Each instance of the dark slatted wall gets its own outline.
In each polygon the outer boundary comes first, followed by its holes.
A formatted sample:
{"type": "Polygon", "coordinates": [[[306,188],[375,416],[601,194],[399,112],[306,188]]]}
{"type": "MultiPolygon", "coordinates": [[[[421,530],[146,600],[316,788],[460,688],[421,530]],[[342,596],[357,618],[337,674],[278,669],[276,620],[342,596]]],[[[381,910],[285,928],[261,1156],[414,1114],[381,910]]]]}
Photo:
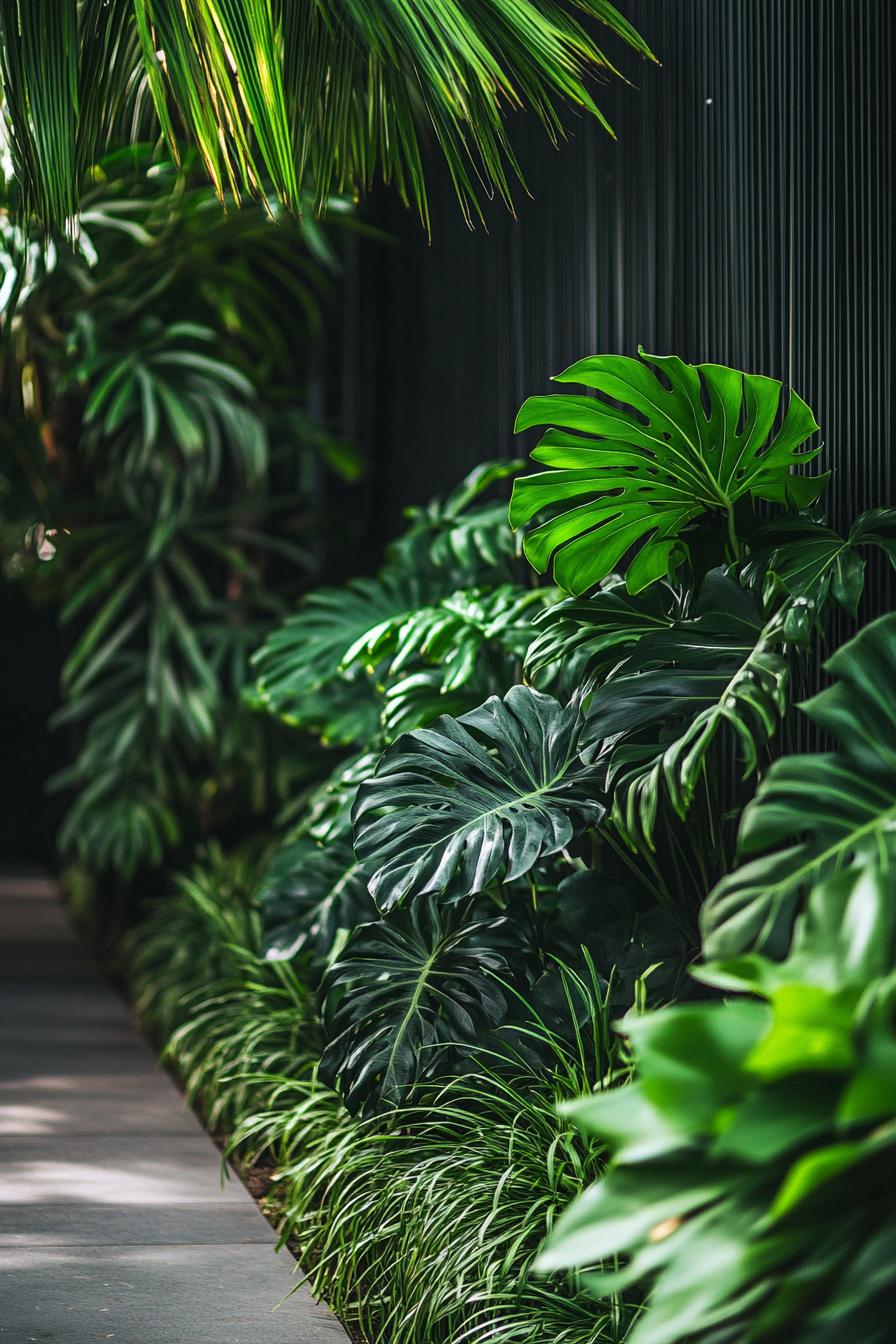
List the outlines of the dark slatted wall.
{"type": "Polygon", "coordinates": [[[432,196],[433,238],[427,245],[414,219],[380,197],[381,218],[396,238],[392,248],[362,246],[353,266],[345,333],[345,362],[350,391],[346,427],[366,444],[375,464],[369,498],[378,540],[396,527],[396,506],[447,488],[476,460],[521,451],[510,432],[515,411],[527,393],[546,389],[548,376],[587,352],[649,350],[726,363],[788,379],[815,408],[836,477],[831,499],[839,521],[868,506],[894,502],[893,58],[896,53],[896,0],[618,0],[664,62],[658,70],[620,52],[619,62],[636,87],[610,85],[600,99],[619,136],[615,143],[591,123],[574,123],[570,142],[555,152],[538,128],[521,121],[515,132],[532,195],[519,194],[516,220],[496,206],[487,211],[487,232],[466,230],[446,182],[436,175],[432,196]]]}

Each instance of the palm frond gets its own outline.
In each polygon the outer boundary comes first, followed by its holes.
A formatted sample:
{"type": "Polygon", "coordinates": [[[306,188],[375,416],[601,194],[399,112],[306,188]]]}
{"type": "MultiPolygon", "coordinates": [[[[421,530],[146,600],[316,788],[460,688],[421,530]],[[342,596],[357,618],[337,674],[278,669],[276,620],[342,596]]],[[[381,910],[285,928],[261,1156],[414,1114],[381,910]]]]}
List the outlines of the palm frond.
{"type": "Polygon", "coordinates": [[[70,224],[77,210],[82,183],[104,147],[114,139],[126,102],[136,93],[139,52],[133,21],[133,0],[98,0],[84,5],[77,0],[47,0],[43,3],[2,0],[0,7],[0,69],[8,141],[23,214],[60,228],[70,224]]]}
{"type": "Polygon", "coordinates": [[[576,16],[602,24],[620,41],[643,57],[654,59],[646,43],[608,0],[276,0],[50,0],[1,0],[2,71],[9,139],[25,207],[47,227],[59,227],[75,215],[84,175],[103,148],[127,138],[125,114],[138,123],[150,93],[157,123],[177,154],[185,141],[196,145],[219,195],[275,197],[296,214],[310,201],[319,210],[334,188],[360,194],[378,177],[391,181],[427,220],[425,161],[430,138],[443,155],[466,216],[478,216],[484,197],[496,193],[510,204],[512,181],[520,175],[504,122],[508,111],[528,106],[555,141],[562,136],[564,109],[584,110],[610,129],[590,90],[591,77],[618,74],[593,33],[576,16]]]}

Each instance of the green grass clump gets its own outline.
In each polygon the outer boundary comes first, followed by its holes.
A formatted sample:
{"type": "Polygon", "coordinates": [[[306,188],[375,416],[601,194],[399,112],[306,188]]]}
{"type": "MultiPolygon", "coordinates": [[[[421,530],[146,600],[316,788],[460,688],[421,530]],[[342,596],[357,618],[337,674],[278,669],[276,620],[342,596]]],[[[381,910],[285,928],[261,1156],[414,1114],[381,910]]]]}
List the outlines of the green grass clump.
{"type": "Polygon", "coordinates": [[[598,1308],[572,1275],[548,1281],[532,1275],[533,1258],[560,1210],[600,1174],[602,1148],[557,1122],[555,1102],[581,1093],[563,1067],[546,1077],[522,1069],[510,1078],[488,1066],[450,1082],[427,1104],[403,1109],[387,1131],[379,1117],[362,1122],[347,1115],[335,1094],[307,1080],[282,1086],[275,1108],[245,1127],[236,1137],[257,1139],[265,1130],[282,1162],[274,1194],[282,1236],[296,1246],[313,1291],[372,1344],[486,1344],[587,1344],[623,1340],[631,1314],[618,1300],[598,1308]]]}
{"type": "Polygon", "coordinates": [[[134,1007],[141,1022],[162,1048],[163,1056],[183,1082],[187,1100],[198,1108],[211,1132],[227,1136],[266,1101],[272,1075],[295,1079],[309,1073],[323,1048],[311,993],[288,963],[264,961],[260,953],[260,917],[246,897],[257,876],[256,864],[210,847],[192,873],[177,879],[171,894],[156,903],[144,920],[131,932],[124,946],[134,1007]]]}
{"type": "Polygon", "coordinates": [[[571,1029],[562,1033],[535,1018],[475,1054],[468,1072],[417,1092],[403,1109],[362,1119],[349,1115],[337,1093],[321,1083],[315,1067],[323,1047],[312,995],[293,965],[261,960],[258,919],[249,899],[255,867],[211,849],[200,866],[156,906],[129,938],[127,949],[136,1006],[212,1130],[229,1138],[228,1149],[248,1163],[278,1164],[268,1209],[298,1258],[314,1293],[372,1344],[617,1344],[624,1339],[632,1312],[617,1299],[596,1308],[574,1273],[549,1280],[533,1276],[532,1261],[560,1211],[596,1178],[602,1167],[603,1147],[557,1118],[557,1103],[592,1091],[625,1067],[610,1039],[608,992],[598,978],[562,973],[571,1029]]]}

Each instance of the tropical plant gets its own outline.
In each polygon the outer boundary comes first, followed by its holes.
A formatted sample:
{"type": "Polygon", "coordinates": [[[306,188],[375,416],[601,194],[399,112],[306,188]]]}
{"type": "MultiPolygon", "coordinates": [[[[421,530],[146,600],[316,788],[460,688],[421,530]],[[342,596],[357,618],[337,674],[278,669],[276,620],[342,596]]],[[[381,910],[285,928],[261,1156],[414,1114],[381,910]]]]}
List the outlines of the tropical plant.
{"type": "MultiPolygon", "coordinates": [[[[303,598],[296,613],[271,633],[253,659],[257,677],[248,699],[294,728],[317,735],[337,760],[331,775],[323,780],[307,803],[288,841],[328,845],[329,857],[311,865],[319,901],[326,903],[330,884],[316,885],[326,868],[342,891],[334,866],[334,842],[342,842],[343,870],[351,887],[357,870],[351,847],[351,813],[359,785],[369,776],[384,745],[400,732],[432,721],[448,708],[463,711],[516,678],[522,666],[531,611],[546,601],[545,591],[514,584],[515,557],[512,544],[496,539],[493,529],[497,505],[482,500],[482,494],[508,474],[508,463],[494,463],[478,469],[447,499],[410,512],[410,528],[391,548],[376,578],[351,580],[340,588],[319,588],[303,598]],[[465,577],[476,586],[458,589],[465,577]],[[357,754],[346,762],[346,748],[357,754]]],[[[305,946],[304,901],[316,906],[311,889],[300,879],[304,897],[297,895],[293,935],[282,931],[291,924],[285,890],[276,895],[293,864],[286,853],[266,887],[273,894],[263,902],[278,930],[269,947],[273,955],[295,936],[305,946]]]]}
{"type": "MultiPolygon", "coordinates": [[[[389,747],[355,803],[356,848],[383,908],[422,891],[473,894],[496,879],[522,877],[542,855],[562,854],[570,863],[593,862],[593,853],[567,851],[576,834],[587,829],[597,845],[613,847],[637,884],[689,921],[701,898],[727,868],[733,838],[720,791],[714,781],[733,742],[740,751],[745,776],[753,778],[764,768],[819,626],[802,615],[805,599],[774,578],[761,520],[746,515],[742,539],[734,529],[738,502],[754,495],[777,499],[785,509],[815,499],[826,478],[793,476],[790,469],[818,453],[804,441],[816,424],[804,402],[791,395],[777,431],[773,423],[782,403],[781,384],[713,366],[693,368],[670,358],[643,363],[609,355],[582,362],[569,374],[619,402],[627,389],[627,407],[591,398],[536,398],[525,407],[521,423],[558,422],[566,428],[587,427],[602,438],[585,442],[550,430],[536,454],[582,454],[588,468],[555,459],[561,471],[515,481],[510,515],[518,520],[582,492],[600,497],[567,516],[583,568],[575,584],[565,570],[561,581],[578,592],[602,580],[600,590],[535,610],[535,636],[526,659],[527,675],[557,688],[568,706],[529,687],[409,735],[389,747]],[[666,517],[656,504],[659,490],[692,492],[690,503],[666,517]],[[608,571],[638,544],[623,580],[608,571]],[[683,827],[699,803],[700,825],[683,827]]],[[[527,555],[551,527],[550,519],[525,538],[527,555]]]]}
{"type": "MultiPolygon", "coordinates": [[[[600,768],[579,759],[585,719],[580,696],[567,705],[532,687],[518,686],[469,713],[461,712],[520,676],[533,612],[543,610],[553,591],[514,583],[516,557],[508,529],[495,533],[496,509],[482,494],[520,464],[486,464],[446,499],[409,512],[410,528],[390,549],[379,576],[312,593],[258,653],[254,701],[300,729],[322,731],[332,748],[368,747],[347,764],[341,753],[334,772],[306,802],[282,849],[274,854],[256,895],[264,917],[266,956],[294,960],[319,987],[328,1042],[323,1067],[353,1108],[392,1110],[412,1088],[467,1067],[472,1045],[503,1022],[506,994],[525,996],[556,1017],[557,957],[578,966],[585,947],[605,985],[614,977],[613,1002],[631,1003],[636,979],[651,965],[651,899],[611,917],[612,887],[569,886],[576,836],[603,815],[596,793],[600,768]],[[477,587],[456,590],[465,574],[477,587]],[[390,746],[399,725],[409,730],[390,746]],[[607,927],[594,919],[602,908],[607,927]]],[[[680,969],[681,933],[661,936],[663,950],[680,969]]],[[[667,982],[657,974],[650,992],[667,982]]]]}
{"type": "MultiPolygon", "coordinates": [[[[226,856],[214,845],[203,852],[189,876],[176,881],[127,938],[130,975],[143,1023],[167,1044],[165,1054],[210,1126],[227,1134],[227,1150],[264,1177],[275,1161],[280,1170],[266,1202],[271,1215],[311,1269],[313,1284],[348,1322],[360,1323],[372,1339],[381,1331],[410,1344],[463,1337],[548,1344],[554,1338],[577,1344],[622,1340],[629,1316],[620,1301],[596,1319],[593,1302],[575,1277],[546,1284],[531,1275],[531,1264],[541,1238],[561,1207],[601,1169],[602,1145],[581,1139],[570,1124],[557,1133],[554,1101],[597,1086],[610,1067],[623,1067],[624,1049],[609,1032],[610,990],[598,975],[558,968],[555,1012],[535,1011],[497,979],[490,983],[509,1009],[504,1027],[471,1045],[462,1076],[434,1078],[413,1089],[401,1110],[359,1119],[347,1113],[339,1096],[321,1082],[316,1064],[322,1045],[300,957],[291,968],[259,961],[260,918],[251,896],[260,861],[253,848],[226,856]]],[[[434,1052],[423,1052],[416,1064],[425,1069],[434,1052]]]]}
{"type": "Polygon", "coordinates": [[[593,796],[596,771],[579,760],[584,714],[578,700],[564,708],[555,699],[520,685],[455,720],[447,716],[404,737],[385,753],[373,778],[361,785],[353,814],[356,850],[360,861],[370,869],[370,893],[385,911],[409,898],[435,892],[454,900],[483,891],[495,882],[511,883],[527,875],[539,860],[561,852],[583,827],[600,819],[601,807],[593,796]]]}
{"type": "Polygon", "coordinates": [[[822,611],[830,599],[856,619],[865,580],[866,552],[868,548],[877,548],[896,565],[896,520],[892,509],[872,509],[860,515],[851,525],[846,536],[810,517],[787,517],[767,525],[762,529],[760,545],[754,548],[751,565],[759,575],[771,570],[790,595],[822,611]]]}
{"type": "Polygon", "coordinates": [[[759,499],[805,506],[816,500],[828,478],[792,475],[792,469],[810,462],[821,449],[804,445],[818,427],[808,406],[791,392],[779,426],[783,386],[775,380],[712,364],[689,366],[675,356],[647,356],[638,361],[620,356],[592,356],[556,376],[556,381],[584,385],[598,397],[559,395],[529,398],[517,417],[516,430],[550,424],[532,457],[552,470],[516,481],[510,516],[514,528],[527,523],[547,509],[552,514],[527,533],[523,549],[536,570],[543,573],[552,561],[556,584],[572,594],[583,594],[608,576],[636,545],[640,547],[625,568],[628,590],[636,594],[691,558],[688,532],[695,520],[721,521],[719,548],[730,563],[742,555],[737,505],[759,499]]]}
{"type": "Polygon", "coordinates": [[[503,1341],[507,1344],[590,1343],[623,1339],[631,1316],[620,1300],[598,1315],[575,1276],[546,1283],[531,1273],[532,1256],[559,1206],[601,1168],[602,1147],[556,1121],[555,1101],[595,1087],[620,1050],[609,1035],[607,1001],[598,984],[568,972],[556,1029],[528,1013],[524,1025],[535,1063],[482,1049],[473,1051],[467,1072],[422,1097],[416,1092],[387,1131],[378,1115],[362,1120],[347,1116],[334,1094],[313,1081],[283,1081],[273,1103],[239,1128],[233,1144],[245,1153],[274,1152],[280,1169],[268,1203],[281,1228],[281,1238],[297,1238],[309,1266],[313,1290],[324,1293],[342,1317],[369,1338],[389,1338],[409,1344],[460,1339],[503,1341]]]}
{"type": "Polygon", "coordinates": [[[896,723],[890,694],[896,669],[896,616],[888,615],[870,624],[826,661],[825,668],[836,681],[801,707],[815,725],[838,744],[833,752],[786,757],[773,763],[744,813],[739,832],[739,856],[749,859],[717,885],[703,909],[704,946],[708,956],[732,956],[755,948],[779,955],[789,944],[794,915],[808,888],[828,873],[872,857],[886,873],[893,860],[893,839],[896,822],[896,723]]]}
{"type": "Polygon", "coordinates": [[[0,68],[8,138],[24,210],[59,228],[78,214],[83,183],[99,157],[128,141],[132,123],[149,139],[160,128],[178,159],[183,141],[197,146],[209,178],[221,196],[245,193],[268,201],[271,185],[280,202],[299,215],[307,202],[321,208],[333,190],[361,193],[381,174],[427,217],[423,150],[429,137],[438,145],[466,215],[479,213],[482,194],[495,191],[509,201],[511,178],[520,174],[503,122],[506,109],[529,106],[555,141],[562,133],[562,109],[582,109],[607,124],[589,91],[589,77],[617,72],[577,15],[599,22],[639,55],[653,59],[647,45],[609,0],[372,0],[318,0],[312,5],[269,0],[208,0],[190,7],[173,0],[49,0],[4,0],[0,8],[0,68]]]}
{"type": "Polygon", "coordinates": [[[28,415],[40,425],[39,473],[22,477],[39,481],[17,535],[41,539],[43,554],[30,565],[55,574],[63,624],[74,632],[63,672],[64,704],[56,719],[80,739],[77,757],[54,786],[78,791],[61,833],[62,846],[129,876],[143,863],[157,864],[173,846],[207,832],[232,807],[264,810],[295,769],[278,778],[271,727],[239,709],[247,658],[281,609],[276,587],[309,570],[309,552],[294,543],[310,485],[309,463],[321,456],[322,435],[303,431],[300,409],[283,402],[280,380],[303,378],[295,343],[297,311],[310,334],[326,292],[324,236],[317,226],[271,225],[257,209],[222,220],[210,189],[193,184],[190,173],[140,151],[102,165],[103,182],[87,197],[78,245],[40,249],[25,233],[9,235],[5,382],[13,415],[28,415]],[[262,263],[253,261],[259,242],[264,242],[262,263]]]}
{"type": "Polygon", "coordinates": [[[505,506],[481,500],[484,493],[519,467],[517,462],[494,462],[477,467],[446,500],[435,500],[425,509],[409,509],[409,530],[391,546],[377,577],[352,579],[338,588],[317,588],[303,600],[297,612],[270,635],[253,660],[257,673],[253,699],[287,723],[318,728],[323,736],[342,745],[355,741],[366,748],[377,735],[374,715],[379,704],[381,717],[396,713],[390,695],[403,697],[401,724],[406,725],[415,698],[424,700],[414,727],[442,711],[427,711],[425,703],[461,690],[471,705],[481,699],[482,689],[506,685],[525,654],[532,611],[546,600],[546,592],[515,584],[515,552],[506,527],[500,527],[505,506]],[[356,706],[357,731],[333,731],[333,722],[343,724],[350,706],[356,706]],[[423,696],[408,696],[408,683],[423,676],[423,696]]]}
{"type": "Polygon", "coordinates": [[[563,1109],[586,1134],[609,1144],[614,1158],[606,1175],[563,1214],[540,1260],[541,1268],[594,1266],[587,1280],[596,1293],[616,1294],[640,1283],[650,1285],[649,1303],[630,1334],[632,1344],[789,1339],[813,1344],[849,1338],[875,1343],[889,1338],[896,1282],[892,1253],[896,1231],[889,1190],[896,1160],[896,1035],[893,1012],[896,930],[886,871],[867,859],[816,885],[783,963],[755,954],[702,967],[699,977],[713,986],[751,996],[663,1010],[625,1023],[637,1060],[637,1081],[617,1092],[584,1099],[563,1109]]]}
{"type": "MultiPolygon", "coordinates": [[[[253,701],[320,745],[321,778],[300,793],[250,901],[264,957],[316,998],[321,1023],[295,1008],[315,1048],[255,1080],[265,1099],[254,1109],[248,1080],[232,1145],[248,1156],[275,1153],[282,1167],[271,1201],[285,1237],[297,1236],[336,1307],[371,1336],[399,1340],[608,1340],[655,1344],[885,1339],[893,1290],[889,1201],[894,1070],[892,991],[896,938],[889,904],[895,616],[872,622],[821,664],[831,614],[857,619],[870,549],[896,561],[896,512],[874,509],[841,535],[826,523],[818,501],[827,479],[793,470],[816,460],[811,411],[774,381],[668,359],[606,357],[576,367],[598,397],[544,399],[524,415],[555,427],[536,453],[555,470],[514,483],[514,517],[534,526],[523,546],[543,571],[551,560],[564,595],[520,575],[515,543],[483,491],[518,469],[483,467],[446,500],[415,511],[377,576],[310,594],[256,654],[253,701]],[[801,757],[791,750],[800,697],[822,671],[833,683],[802,706],[806,723],[835,748],[801,757]],[[564,1276],[538,1279],[532,1257],[546,1235],[541,1267],[564,1276]]],[[[184,1061],[214,1097],[238,1001],[224,995],[180,1029],[184,1061]]],[[[266,1008],[249,984],[238,992],[255,1020],[266,1008]]]]}
{"type": "MultiPolygon", "coordinates": [[[[893,515],[882,510],[862,520],[838,546],[816,507],[827,477],[795,475],[792,468],[814,461],[819,449],[806,442],[816,423],[805,403],[772,380],[665,358],[639,362],[610,356],[584,361],[568,375],[598,390],[601,399],[556,397],[526,403],[523,423],[558,423],[535,453],[561,470],[515,481],[511,513],[520,519],[589,493],[597,499],[539,523],[523,544],[529,556],[550,535],[545,555],[575,537],[577,577],[562,567],[561,582],[576,593],[551,606],[535,604],[534,639],[524,662],[529,676],[548,683],[562,699],[526,684],[400,735],[360,783],[352,811],[355,853],[386,926],[393,911],[436,896],[443,904],[485,895],[525,921],[516,888],[529,889],[535,910],[577,868],[600,875],[596,886],[584,885],[593,927],[575,934],[593,957],[612,904],[601,893],[625,891],[630,916],[660,907],[696,952],[699,907],[710,946],[729,950],[740,920],[775,923],[785,939],[807,877],[808,831],[818,831],[818,866],[841,855],[831,852],[827,792],[786,814],[794,779],[820,773],[815,759],[777,762],[793,720],[793,702],[812,673],[831,602],[855,612],[863,578],[862,546],[879,546],[892,558],[893,515]],[[759,783],[758,799],[746,811],[739,844],[745,854],[803,833],[800,845],[733,872],[737,818],[759,783]],[[811,563],[800,570],[796,551],[804,538],[813,544],[811,563]],[[778,508],[771,519],[753,508],[757,498],[778,508]],[[587,442],[566,432],[587,427],[597,438],[587,442]],[[657,492],[677,504],[664,514],[657,492]],[[627,559],[624,577],[606,570],[627,559]]],[[[858,754],[865,735],[882,745],[863,772],[857,758],[845,803],[832,773],[831,802],[842,814],[842,857],[853,857],[857,841],[845,831],[864,822],[872,792],[885,822],[886,721],[859,731],[855,716],[849,726],[858,754]]],[[[682,942],[658,937],[667,969],[651,986],[655,993],[681,993],[682,942]]],[[[859,650],[887,640],[872,627],[828,666],[852,666],[857,682],[871,679],[859,650]]],[[[836,728],[843,692],[823,693],[812,716],[822,729],[836,728]]],[[[374,658],[392,628],[387,617],[354,645],[374,658]]],[[[625,961],[633,946],[622,937],[604,965],[625,961]]],[[[516,985],[530,996],[543,992],[536,973],[516,985]]],[[[533,945],[546,957],[546,928],[533,931],[533,945]]],[[[882,659],[876,673],[883,687],[890,664],[882,659]]],[[[521,969],[527,953],[522,942],[513,959],[521,969]]]]}

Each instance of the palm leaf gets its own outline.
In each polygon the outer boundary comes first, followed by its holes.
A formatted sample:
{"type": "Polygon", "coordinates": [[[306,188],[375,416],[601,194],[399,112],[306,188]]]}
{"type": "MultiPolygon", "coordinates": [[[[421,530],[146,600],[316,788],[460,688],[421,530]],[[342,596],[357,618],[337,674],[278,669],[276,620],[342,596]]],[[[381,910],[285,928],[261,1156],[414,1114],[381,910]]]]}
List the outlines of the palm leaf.
{"type": "Polygon", "coordinates": [[[754,947],[778,953],[787,946],[794,915],[808,886],[828,873],[871,853],[887,872],[893,859],[896,827],[896,711],[892,694],[896,675],[896,616],[888,615],[870,624],[826,661],[826,669],[837,681],[802,707],[812,721],[836,740],[838,747],[833,753],[787,757],[773,764],[743,816],[739,837],[739,854],[747,861],[719,883],[702,909],[702,925],[707,956],[731,956],[754,947]]]}
{"type": "Polygon", "coordinates": [[[482,700],[481,680],[478,676],[458,689],[445,691],[442,670],[437,667],[423,667],[404,675],[398,676],[386,686],[381,698],[380,724],[386,743],[392,743],[403,734],[428,725],[440,716],[446,714],[456,718],[474,709],[482,700]]]}
{"type": "Polygon", "coordinates": [[[314,205],[321,207],[334,189],[360,194],[378,177],[394,181],[403,198],[415,202],[427,218],[424,154],[428,138],[439,146],[467,217],[480,213],[481,196],[496,192],[508,201],[518,169],[504,126],[506,111],[529,106],[555,140],[561,135],[563,109],[583,110],[606,124],[589,90],[590,76],[617,73],[594,38],[573,15],[598,21],[636,53],[652,59],[648,46],[608,0],[285,0],[28,0],[2,0],[3,80],[10,139],[27,206],[47,226],[62,226],[75,212],[84,175],[100,150],[126,134],[119,113],[141,109],[141,85],[147,84],[159,124],[177,156],[182,135],[196,145],[218,193],[268,198],[270,187],[289,210],[302,211],[309,180],[314,205]]]}
{"type": "Polygon", "coordinates": [[[445,499],[436,498],[424,506],[412,506],[405,511],[411,525],[408,531],[389,546],[388,559],[389,565],[417,567],[421,564],[455,576],[450,586],[457,588],[500,584],[512,578],[517,549],[513,535],[506,523],[506,504],[502,502],[483,502],[482,496],[496,485],[517,473],[524,465],[523,461],[499,459],[479,463],[445,499]]]}
{"type": "Polygon", "coordinates": [[[418,658],[438,666],[442,688],[446,694],[465,686],[477,673],[481,674],[490,658],[506,668],[515,660],[522,661],[530,640],[532,612],[550,598],[549,590],[521,589],[513,585],[504,585],[492,591],[472,590],[453,593],[431,607],[424,607],[387,627],[381,626],[374,637],[353,647],[346,656],[347,660],[362,654],[373,660],[389,658],[389,674],[393,677],[418,658]]]}
{"type": "Polygon", "coordinates": [[[734,506],[749,497],[805,505],[822,491],[826,478],[792,476],[792,469],[810,462],[821,449],[803,446],[817,426],[810,409],[792,392],[782,413],[782,383],[713,364],[691,366],[672,356],[647,356],[640,360],[612,355],[586,358],[556,377],[558,382],[583,384],[599,397],[562,395],[529,398],[517,416],[517,431],[536,425],[551,425],[532,456],[551,470],[515,481],[510,512],[513,528],[528,524],[545,509],[552,515],[528,532],[523,549],[536,570],[543,573],[552,565],[557,586],[578,596],[602,581],[634,547],[640,547],[626,574],[630,591],[637,592],[659,579],[688,554],[687,528],[708,513],[725,518],[734,545],[734,506]]]}
{"type": "Polygon", "coordinates": [[[71,228],[79,206],[80,192],[88,171],[114,136],[140,61],[133,19],[133,0],[28,0],[0,0],[0,75],[10,147],[22,214],[49,226],[71,228]]]}
{"type": "Polygon", "coordinates": [[[364,651],[376,647],[384,632],[394,630],[422,607],[429,605],[432,590],[413,574],[385,571],[375,579],[352,579],[339,588],[320,588],[304,599],[297,613],[272,633],[253,659],[257,677],[256,692],[261,702],[277,715],[302,720],[304,697],[341,675],[352,661],[365,667],[364,651]]]}
{"type": "Polygon", "coordinates": [[[579,701],[565,707],[553,698],[525,686],[517,686],[455,720],[446,716],[398,740],[384,755],[374,777],[361,786],[354,811],[356,854],[371,874],[370,890],[381,909],[389,909],[411,896],[435,892],[454,899],[485,890],[495,880],[510,882],[528,873],[539,859],[559,852],[585,827],[599,821],[604,811],[596,799],[597,770],[578,759],[584,718],[579,701]]]}

